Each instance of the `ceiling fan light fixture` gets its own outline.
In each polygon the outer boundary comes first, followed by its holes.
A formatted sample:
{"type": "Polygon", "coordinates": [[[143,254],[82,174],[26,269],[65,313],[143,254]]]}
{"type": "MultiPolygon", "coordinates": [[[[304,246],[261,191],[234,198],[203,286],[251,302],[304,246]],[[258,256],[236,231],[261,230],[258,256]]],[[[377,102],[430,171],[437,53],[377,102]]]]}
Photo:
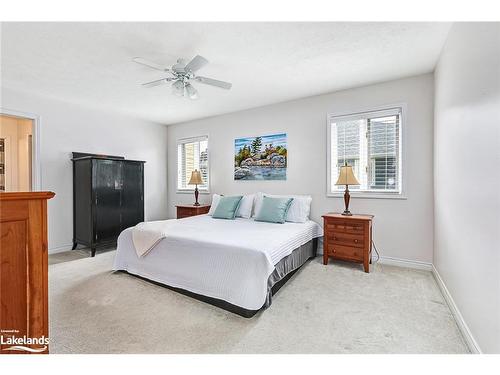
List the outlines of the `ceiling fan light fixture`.
{"type": "Polygon", "coordinates": [[[176,80],[172,85],[172,89],[174,94],[178,96],[184,96],[184,82],[180,81],[182,80],[176,80]]]}
{"type": "Polygon", "coordinates": [[[198,98],[198,94],[197,90],[190,84],[188,82],[185,86],[186,92],[189,98],[192,99],[196,99],[198,98]]]}

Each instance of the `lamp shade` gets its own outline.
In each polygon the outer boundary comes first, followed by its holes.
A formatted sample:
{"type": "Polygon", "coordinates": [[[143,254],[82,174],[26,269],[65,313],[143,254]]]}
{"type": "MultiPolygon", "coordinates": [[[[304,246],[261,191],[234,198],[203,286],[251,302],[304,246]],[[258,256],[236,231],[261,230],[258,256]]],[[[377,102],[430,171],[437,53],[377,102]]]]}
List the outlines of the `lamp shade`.
{"type": "Polygon", "coordinates": [[[359,183],[354,174],[351,166],[346,165],[341,167],[339,176],[337,181],[335,185],[359,185],[359,183]]]}
{"type": "Polygon", "coordinates": [[[192,171],[191,177],[188,183],[190,185],[199,185],[203,184],[203,183],[200,171],[196,170],[192,171]]]}

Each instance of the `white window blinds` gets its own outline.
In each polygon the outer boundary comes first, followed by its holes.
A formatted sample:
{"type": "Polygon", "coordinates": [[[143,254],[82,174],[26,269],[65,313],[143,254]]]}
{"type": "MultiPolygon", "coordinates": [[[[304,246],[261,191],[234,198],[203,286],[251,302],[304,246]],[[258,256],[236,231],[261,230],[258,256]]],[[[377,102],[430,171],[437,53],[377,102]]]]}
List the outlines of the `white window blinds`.
{"type": "Polygon", "coordinates": [[[330,131],[330,174],[329,189],[330,193],[342,191],[345,187],[335,185],[341,166],[345,164],[351,165],[360,185],[348,187],[350,190],[401,193],[401,144],[400,140],[401,128],[401,108],[395,108],[386,110],[346,116],[330,117],[329,123],[330,131]]]}
{"type": "Polygon", "coordinates": [[[195,186],[188,185],[192,173],[195,169],[200,171],[202,176],[203,184],[198,186],[198,190],[208,190],[209,182],[208,143],[208,137],[206,136],[179,140],[177,146],[178,150],[177,161],[177,167],[178,171],[177,178],[177,190],[194,190],[195,186]]]}

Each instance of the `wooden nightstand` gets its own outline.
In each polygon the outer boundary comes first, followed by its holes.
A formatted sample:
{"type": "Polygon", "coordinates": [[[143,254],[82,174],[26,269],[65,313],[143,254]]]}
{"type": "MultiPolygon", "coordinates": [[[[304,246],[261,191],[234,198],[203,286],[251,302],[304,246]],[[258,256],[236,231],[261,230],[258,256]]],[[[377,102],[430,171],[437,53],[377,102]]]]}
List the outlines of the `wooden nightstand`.
{"type": "Polygon", "coordinates": [[[177,219],[193,216],[200,215],[208,213],[209,209],[210,209],[210,205],[202,205],[198,206],[190,205],[176,205],[177,211],[177,219]]]}
{"type": "Polygon", "coordinates": [[[328,257],[355,262],[363,263],[364,271],[368,273],[371,260],[372,226],[373,215],[358,215],[346,216],[336,213],[330,213],[323,216],[324,224],[323,261],[325,265],[328,264],[328,257]]]}

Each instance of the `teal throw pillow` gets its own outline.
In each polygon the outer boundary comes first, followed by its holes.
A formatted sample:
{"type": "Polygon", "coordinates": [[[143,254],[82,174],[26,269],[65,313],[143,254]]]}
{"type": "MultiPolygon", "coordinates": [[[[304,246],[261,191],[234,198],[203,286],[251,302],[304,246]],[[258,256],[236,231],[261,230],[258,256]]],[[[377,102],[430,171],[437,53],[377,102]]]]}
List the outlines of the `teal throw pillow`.
{"type": "Polygon", "coordinates": [[[264,196],[263,198],[261,207],[255,219],[257,221],[269,222],[274,223],[279,223],[283,224],[286,220],[287,213],[294,198],[273,198],[264,196]]]}
{"type": "Polygon", "coordinates": [[[225,219],[234,219],[239,206],[243,196],[221,196],[218,204],[213,214],[212,218],[225,219]]]}

